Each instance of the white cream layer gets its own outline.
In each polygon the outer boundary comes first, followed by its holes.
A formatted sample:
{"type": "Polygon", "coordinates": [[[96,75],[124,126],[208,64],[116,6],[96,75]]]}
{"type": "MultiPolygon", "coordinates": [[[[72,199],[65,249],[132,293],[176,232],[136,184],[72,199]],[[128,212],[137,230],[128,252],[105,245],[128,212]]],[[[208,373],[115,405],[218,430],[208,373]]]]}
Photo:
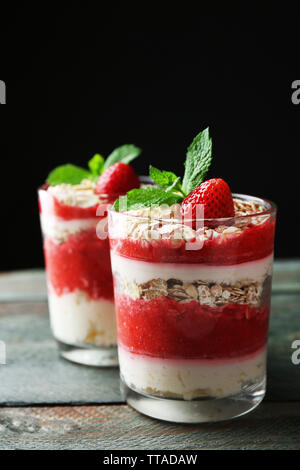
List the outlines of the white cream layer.
{"type": "Polygon", "coordinates": [[[107,346],[116,345],[116,324],[114,303],[105,299],[93,300],[83,291],[79,290],[59,296],[50,288],[48,294],[49,309],[51,326],[56,339],[71,345],[77,345],[83,343],[88,343],[99,346],[107,346]]]}
{"type": "Polygon", "coordinates": [[[196,280],[200,280],[217,283],[226,283],[230,285],[242,280],[263,281],[267,275],[272,273],[273,254],[260,260],[229,266],[213,266],[202,264],[156,263],[134,260],[120,256],[115,253],[111,253],[112,271],[125,278],[128,282],[135,281],[139,284],[158,278],[165,280],[174,278],[182,280],[184,282],[191,282],[196,280]]]}
{"type": "Polygon", "coordinates": [[[62,241],[66,239],[69,234],[73,234],[96,227],[99,221],[96,217],[84,219],[83,218],[67,220],[55,215],[54,204],[54,199],[51,190],[54,191],[65,185],[57,185],[59,186],[50,187],[48,191],[39,190],[39,197],[42,210],[40,217],[42,231],[45,236],[62,241]]]}
{"type": "Polygon", "coordinates": [[[49,186],[47,193],[55,197],[64,204],[81,207],[83,208],[90,207],[99,203],[99,195],[95,193],[96,187],[96,183],[88,179],[83,179],[80,183],[75,185],[69,184],[61,184],[53,186],[49,186]]]}
{"type": "Polygon", "coordinates": [[[96,231],[96,226],[99,221],[95,218],[79,219],[66,220],[62,218],[55,216],[50,216],[42,213],[41,218],[41,223],[42,231],[44,235],[50,238],[59,239],[63,239],[70,234],[74,234],[83,231],[95,228],[96,231]]]}
{"type": "Polygon", "coordinates": [[[157,359],[131,353],[119,346],[118,350],[121,376],[128,386],[137,391],[169,397],[176,397],[188,400],[195,398],[207,396],[212,397],[224,397],[239,394],[246,385],[259,383],[264,379],[266,364],[266,350],[262,351],[255,355],[245,359],[215,360],[181,360],[157,359]]]}

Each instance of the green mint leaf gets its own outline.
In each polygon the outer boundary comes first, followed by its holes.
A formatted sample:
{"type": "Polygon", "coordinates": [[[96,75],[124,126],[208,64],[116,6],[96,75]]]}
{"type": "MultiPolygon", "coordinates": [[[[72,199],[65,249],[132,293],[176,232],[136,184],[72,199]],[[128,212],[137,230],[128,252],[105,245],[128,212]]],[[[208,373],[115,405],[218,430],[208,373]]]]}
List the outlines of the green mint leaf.
{"type": "Polygon", "coordinates": [[[142,150],[134,145],[132,144],[126,144],[117,148],[109,155],[105,161],[104,166],[104,170],[105,170],[110,166],[117,162],[122,162],[127,164],[129,163],[140,155],[142,150]]]}
{"type": "Polygon", "coordinates": [[[72,164],[66,164],[57,167],[50,172],[46,181],[48,183],[51,185],[56,185],[66,183],[75,185],[81,183],[82,180],[91,176],[90,172],[83,168],[76,166],[72,164]]]}
{"type": "Polygon", "coordinates": [[[162,171],[150,165],[149,170],[149,174],[152,180],[159,185],[166,188],[170,187],[174,182],[177,178],[177,176],[172,172],[166,171],[162,171]]]}
{"type": "Polygon", "coordinates": [[[181,195],[185,196],[182,192],[181,183],[181,179],[180,177],[176,177],[176,178],[172,184],[164,191],[169,192],[177,192],[181,193],[181,195]]]}
{"type": "Polygon", "coordinates": [[[104,158],[103,156],[99,154],[96,154],[89,160],[88,165],[88,166],[93,176],[97,177],[98,178],[103,171],[104,167],[104,158]]]}
{"type": "Polygon", "coordinates": [[[145,207],[150,207],[153,205],[160,205],[164,204],[171,205],[182,201],[183,197],[180,195],[175,193],[167,192],[163,189],[155,187],[146,187],[144,188],[134,189],[128,192],[126,196],[122,196],[114,202],[114,209],[117,211],[122,210],[134,210],[139,209],[145,207]]]}
{"type": "Polygon", "coordinates": [[[206,174],[210,166],[212,159],[212,141],[209,135],[209,128],[206,128],[195,137],[192,143],[189,147],[187,151],[185,166],[185,171],[182,186],[184,192],[188,194],[203,182],[206,174]]]}
{"type": "Polygon", "coordinates": [[[186,195],[183,192],[181,182],[181,178],[176,176],[173,172],[166,171],[162,171],[150,165],[149,169],[149,173],[152,180],[159,185],[165,188],[166,188],[166,192],[177,192],[184,196],[186,195]]]}

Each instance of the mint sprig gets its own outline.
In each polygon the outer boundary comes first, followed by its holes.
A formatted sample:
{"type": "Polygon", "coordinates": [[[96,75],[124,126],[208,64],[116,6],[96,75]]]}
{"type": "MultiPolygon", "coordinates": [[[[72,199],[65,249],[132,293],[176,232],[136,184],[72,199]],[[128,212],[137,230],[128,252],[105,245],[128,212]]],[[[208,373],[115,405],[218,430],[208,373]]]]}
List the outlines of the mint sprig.
{"type": "Polygon", "coordinates": [[[80,184],[83,179],[89,179],[96,182],[100,175],[110,166],[115,163],[120,162],[127,163],[127,164],[136,158],[141,154],[141,149],[131,144],[127,144],[115,149],[105,160],[103,156],[99,154],[95,154],[88,162],[88,169],[82,168],[78,166],[71,164],[60,165],[50,172],[50,173],[45,181],[51,185],[66,184],[80,184]]]}
{"type": "Polygon", "coordinates": [[[51,171],[46,180],[50,185],[56,185],[66,183],[74,185],[81,183],[82,180],[90,177],[91,173],[87,170],[83,168],[76,166],[72,164],[66,164],[57,167],[51,171]]]}
{"type": "Polygon", "coordinates": [[[92,159],[89,160],[88,165],[89,168],[91,173],[95,179],[96,180],[98,179],[99,175],[101,175],[103,171],[104,167],[104,164],[105,160],[103,156],[99,154],[95,154],[92,158],[92,159]]]}
{"type": "Polygon", "coordinates": [[[189,147],[187,151],[185,166],[185,171],[182,186],[184,192],[188,194],[203,182],[212,160],[212,141],[209,135],[209,128],[206,128],[195,137],[192,143],[189,147]]]}
{"type": "Polygon", "coordinates": [[[130,144],[126,144],[124,145],[119,147],[114,150],[107,158],[104,164],[104,170],[106,169],[113,164],[117,162],[122,162],[127,164],[129,163],[136,158],[141,154],[142,150],[134,145],[130,144]]]}
{"type": "Polygon", "coordinates": [[[183,191],[181,183],[181,178],[176,176],[173,172],[167,171],[162,171],[150,165],[149,170],[149,174],[151,179],[157,184],[165,188],[166,188],[166,192],[175,192],[180,194],[184,197],[187,195],[183,191]]]}
{"type": "Polygon", "coordinates": [[[135,189],[127,193],[127,196],[122,196],[114,203],[114,210],[122,210],[126,211],[156,205],[180,203],[189,193],[203,182],[212,160],[212,141],[209,135],[209,128],[206,128],[196,136],[190,146],[188,147],[185,164],[185,171],[182,183],[181,178],[176,176],[173,172],[160,170],[150,165],[149,172],[151,178],[159,187],[150,187],[135,189]]]}
{"type": "Polygon", "coordinates": [[[150,165],[149,170],[149,175],[152,180],[156,183],[163,187],[167,188],[174,183],[174,182],[177,178],[177,177],[173,172],[167,171],[162,171],[154,167],[154,166],[150,165]]]}
{"type": "Polygon", "coordinates": [[[164,189],[156,187],[146,187],[144,188],[134,189],[128,192],[127,195],[121,197],[115,201],[114,208],[117,211],[121,210],[122,211],[134,210],[139,209],[145,207],[150,207],[154,205],[159,205],[166,204],[170,206],[182,200],[182,196],[175,193],[170,192],[166,192],[164,189]]]}
{"type": "Polygon", "coordinates": [[[166,171],[162,171],[150,165],[149,170],[150,178],[161,187],[147,187],[131,190],[125,196],[121,196],[114,204],[114,209],[123,211],[134,210],[144,207],[150,207],[154,205],[160,205],[165,204],[170,205],[181,202],[185,196],[182,191],[181,182],[181,178],[176,176],[174,173],[166,171]]]}

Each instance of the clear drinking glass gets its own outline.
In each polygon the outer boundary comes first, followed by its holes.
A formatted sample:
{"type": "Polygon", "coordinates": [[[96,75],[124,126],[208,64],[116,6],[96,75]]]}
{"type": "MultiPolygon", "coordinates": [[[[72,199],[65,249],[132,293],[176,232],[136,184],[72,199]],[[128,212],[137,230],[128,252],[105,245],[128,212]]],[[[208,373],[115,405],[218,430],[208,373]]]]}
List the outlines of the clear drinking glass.
{"type": "Polygon", "coordinates": [[[49,307],[51,327],[60,349],[60,354],[66,359],[83,364],[97,366],[111,366],[118,365],[116,342],[116,326],[113,293],[113,286],[108,239],[105,235],[105,223],[107,226],[107,208],[118,196],[99,195],[95,205],[85,207],[62,203],[58,196],[50,193],[46,185],[38,191],[41,226],[43,235],[44,254],[46,269],[49,307]]]}
{"type": "Polygon", "coordinates": [[[276,208],[272,202],[249,196],[235,194],[237,216],[229,219],[212,219],[184,222],[179,219],[155,216],[156,212],[141,216],[109,210],[109,230],[117,322],[119,359],[122,388],[128,403],[137,410],[152,417],[175,422],[210,422],[233,418],[244,414],[255,408],[264,399],[266,383],[266,362],[276,208]],[[238,206],[240,202],[252,209],[252,215],[239,215],[238,206]]]}

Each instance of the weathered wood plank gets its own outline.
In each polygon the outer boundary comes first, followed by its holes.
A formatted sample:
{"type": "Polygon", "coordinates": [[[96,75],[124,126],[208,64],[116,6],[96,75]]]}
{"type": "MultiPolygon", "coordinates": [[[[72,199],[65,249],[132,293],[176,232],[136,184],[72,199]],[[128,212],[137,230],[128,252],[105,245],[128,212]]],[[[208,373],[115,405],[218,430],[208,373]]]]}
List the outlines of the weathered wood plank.
{"type": "Polygon", "coordinates": [[[273,283],[272,288],[273,292],[287,293],[290,292],[300,292],[300,259],[294,259],[292,260],[276,260],[274,264],[273,283]]]}
{"type": "MultiPolygon", "coordinates": [[[[5,341],[7,346],[7,364],[0,367],[0,404],[60,404],[81,403],[85,404],[98,403],[121,403],[122,399],[119,392],[118,369],[100,369],[88,368],[73,364],[59,358],[56,345],[52,337],[47,312],[47,305],[44,301],[28,303],[12,303],[0,305],[0,340],[5,341]]],[[[279,401],[300,400],[300,365],[294,365],[291,360],[292,350],[291,346],[294,339],[300,338],[300,317],[299,312],[300,294],[278,295],[273,295],[270,327],[268,364],[268,384],[267,399],[279,401]]]]}
{"type": "Polygon", "coordinates": [[[267,399],[278,401],[281,400],[300,400],[300,364],[296,365],[292,363],[292,354],[295,350],[291,347],[293,342],[300,339],[300,294],[278,294],[272,296],[272,302],[268,346],[268,376],[267,399]]]}
{"type": "Polygon", "coordinates": [[[29,315],[38,314],[48,314],[48,305],[46,301],[38,301],[16,302],[7,302],[9,303],[0,302],[0,317],[3,316],[26,315],[31,314],[29,315]]]}
{"type": "Polygon", "coordinates": [[[0,366],[0,404],[10,404],[15,405],[52,403],[50,404],[73,403],[118,403],[122,401],[119,389],[119,374],[117,368],[102,369],[82,366],[71,363],[59,357],[56,344],[51,334],[48,316],[46,307],[46,303],[31,303],[27,304],[9,304],[11,315],[0,315],[0,339],[6,343],[7,364],[0,366]],[[25,314],[12,314],[21,309],[25,314]],[[36,310],[32,311],[33,306],[36,310]]]}
{"type": "MultiPolygon", "coordinates": [[[[37,301],[46,300],[47,296],[46,290],[45,273],[43,269],[35,269],[33,270],[29,270],[0,273],[0,302],[29,301],[37,301]]],[[[274,265],[273,288],[273,292],[300,292],[300,260],[276,260],[274,265]]]]}
{"type": "Polygon", "coordinates": [[[38,269],[30,269],[30,270],[7,272],[0,273],[0,302],[29,301],[37,301],[46,300],[47,296],[46,289],[45,273],[44,270],[38,269]]]}
{"type": "Polygon", "coordinates": [[[238,449],[300,449],[300,403],[273,403],[263,402],[255,411],[234,421],[228,422],[200,425],[181,425],[162,422],[140,415],[126,405],[104,406],[46,407],[24,408],[0,408],[0,449],[80,449],[125,450],[148,449],[167,450],[177,449],[181,450],[238,449]]]}

